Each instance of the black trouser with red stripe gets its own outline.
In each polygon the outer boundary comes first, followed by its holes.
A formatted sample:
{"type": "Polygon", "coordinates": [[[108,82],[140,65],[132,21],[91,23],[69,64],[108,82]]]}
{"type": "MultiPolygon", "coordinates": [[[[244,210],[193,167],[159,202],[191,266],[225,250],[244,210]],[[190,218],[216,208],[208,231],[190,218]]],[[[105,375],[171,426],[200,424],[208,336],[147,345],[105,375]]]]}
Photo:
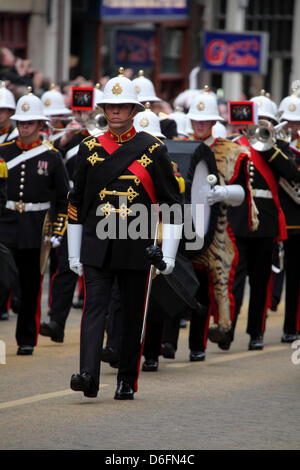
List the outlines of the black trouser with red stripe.
{"type": "Polygon", "coordinates": [[[51,279],[50,294],[50,303],[49,301],[50,310],[49,315],[52,321],[54,321],[64,330],[66,322],[72,306],[72,303],[78,277],[69,267],[67,241],[66,235],[62,240],[61,245],[56,249],[57,255],[57,268],[51,279]]]}
{"type": "Polygon", "coordinates": [[[121,332],[120,363],[117,378],[118,382],[125,380],[136,392],[142,350],[141,337],[146,287],[148,275],[148,271],[121,270],[115,271],[105,268],[100,269],[84,265],[84,278],[85,300],[81,324],[80,351],[80,373],[89,372],[98,386],[100,376],[100,365],[106,318],[111,296],[111,291],[116,276],[120,290],[121,312],[121,332]]]}
{"type": "Polygon", "coordinates": [[[273,237],[249,238],[236,237],[236,244],[239,254],[239,259],[235,274],[232,290],[235,302],[235,313],[233,321],[231,333],[233,338],[238,315],[242,306],[246,279],[248,274],[249,280],[250,292],[248,310],[248,317],[247,332],[252,338],[256,338],[264,333],[265,325],[265,319],[267,304],[268,286],[271,275],[274,241],[273,237]]]}
{"type": "Polygon", "coordinates": [[[17,345],[24,345],[35,346],[37,343],[37,338],[39,330],[40,320],[40,314],[42,279],[40,272],[40,251],[39,247],[34,249],[16,249],[12,250],[19,273],[19,277],[21,296],[21,302],[19,312],[17,317],[16,334],[17,345]]]}
{"type": "Polygon", "coordinates": [[[289,235],[288,239],[284,242],[285,260],[285,313],[283,329],[284,333],[289,334],[296,334],[300,329],[300,310],[299,306],[300,296],[300,235],[289,235]]]}

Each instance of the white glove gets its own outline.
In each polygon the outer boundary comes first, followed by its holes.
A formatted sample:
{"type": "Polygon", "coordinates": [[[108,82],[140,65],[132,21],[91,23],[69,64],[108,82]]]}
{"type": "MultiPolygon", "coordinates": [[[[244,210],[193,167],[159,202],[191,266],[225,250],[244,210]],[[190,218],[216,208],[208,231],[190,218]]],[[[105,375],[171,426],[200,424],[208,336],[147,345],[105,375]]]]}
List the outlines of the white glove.
{"type": "Polygon", "coordinates": [[[51,237],[51,240],[52,248],[58,248],[56,247],[60,246],[62,238],[63,237],[55,235],[51,237]]]}
{"type": "Polygon", "coordinates": [[[68,222],[67,227],[68,251],[69,257],[68,257],[70,269],[74,272],[79,276],[82,276],[83,272],[83,268],[80,260],[80,256],[82,236],[82,225],[78,224],[69,224],[68,222]]]}
{"type": "Polygon", "coordinates": [[[234,206],[238,206],[244,201],[245,193],[243,187],[239,185],[228,185],[224,186],[216,185],[208,191],[207,198],[208,203],[211,207],[214,203],[223,202],[229,205],[234,206]]]}
{"type": "Polygon", "coordinates": [[[171,274],[175,266],[175,261],[179,243],[181,239],[182,233],[182,225],[168,224],[163,224],[162,235],[162,246],[163,260],[166,264],[166,268],[162,271],[157,269],[157,274],[161,273],[165,275],[171,274]]]}
{"type": "Polygon", "coordinates": [[[69,266],[71,271],[72,271],[79,276],[82,276],[83,274],[83,268],[82,264],[79,259],[79,258],[70,257],[68,258],[69,262],[69,266]]]}

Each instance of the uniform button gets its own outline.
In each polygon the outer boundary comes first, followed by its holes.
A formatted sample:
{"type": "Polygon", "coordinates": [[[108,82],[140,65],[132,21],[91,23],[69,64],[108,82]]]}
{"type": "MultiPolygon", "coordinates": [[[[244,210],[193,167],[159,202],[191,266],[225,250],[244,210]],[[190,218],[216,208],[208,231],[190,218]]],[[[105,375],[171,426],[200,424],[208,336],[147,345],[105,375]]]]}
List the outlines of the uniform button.
{"type": "Polygon", "coordinates": [[[253,178],[251,178],[249,179],[252,184],[253,182],[253,178]]]}
{"type": "Polygon", "coordinates": [[[19,187],[20,189],[24,189],[24,185],[21,184],[19,187]]]}
{"type": "Polygon", "coordinates": [[[22,169],[25,169],[26,165],[23,163],[21,166],[22,169]]]}
{"type": "Polygon", "coordinates": [[[22,183],[26,180],[24,178],[20,178],[20,182],[22,183]]]}
{"type": "Polygon", "coordinates": [[[19,195],[21,198],[23,196],[23,192],[20,192],[19,195]]]}
{"type": "Polygon", "coordinates": [[[63,221],[63,217],[60,217],[59,220],[62,221],[63,221]]]}
{"type": "Polygon", "coordinates": [[[115,196],[117,192],[118,191],[114,190],[112,192],[115,196]]]}
{"type": "Polygon", "coordinates": [[[21,171],[21,176],[25,176],[25,171],[21,171]]]}

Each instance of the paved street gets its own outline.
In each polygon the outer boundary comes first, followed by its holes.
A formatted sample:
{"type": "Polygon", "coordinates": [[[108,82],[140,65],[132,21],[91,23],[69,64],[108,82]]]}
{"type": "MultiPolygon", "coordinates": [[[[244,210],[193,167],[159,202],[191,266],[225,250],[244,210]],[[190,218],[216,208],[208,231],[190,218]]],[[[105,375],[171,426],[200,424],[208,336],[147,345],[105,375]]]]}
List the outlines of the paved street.
{"type": "MultiPolygon", "coordinates": [[[[0,364],[0,449],[67,450],[85,449],[106,450],[151,450],[262,449],[300,449],[300,422],[299,415],[300,365],[292,363],[292,353],[297,362],[297,351],[280,343],[283,302],[277,312],[270,312],[265,337],[265,349],[261,351],[248,351],[248,335],[244,334],[246,317],[244,310],[241,315],[238,324],[236,339],[230,351],[223,352],[209,342],[206,361],[201,363],[189,363],[188,338],[188,328],[181,329],[179,347],[175,360],[160,358],[159,372],[141,372],[138,391],[133,401],[118,402],[113,399],[116,386],[116,370],[103,363],[101,391],[97,399],[85,399],[82,394],[69,389],[70,374],[78,371],[80,311],[73,309],[68,320],[64,344],[58,344],[45,337],[39,337],[39,344],[32,357],[17,356],[14,335],[16,316],[12,313],[9,320],[0,324],[0,339],[6,343],[6,364],[0,364]]],[[[47,310],[43,308],[42,319],[47,320],[47,310]]]]}

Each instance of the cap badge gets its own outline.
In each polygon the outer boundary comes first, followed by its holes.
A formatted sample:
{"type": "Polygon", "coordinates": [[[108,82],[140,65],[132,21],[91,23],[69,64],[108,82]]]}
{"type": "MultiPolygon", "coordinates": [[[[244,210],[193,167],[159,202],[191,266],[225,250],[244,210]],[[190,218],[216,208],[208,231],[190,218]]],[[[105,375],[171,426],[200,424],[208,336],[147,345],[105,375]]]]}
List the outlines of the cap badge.
{"type": "Polygon", "coordinates": [[[149,120],[145,117],[141,119],[140,122],[140,126],[143,128],[147,127],[148,125],[149,127],[149,120]]]}
{"type": "Polygon", "coordinates": [[[21,108],[23,112],[27,112],[30,108],[30,107],[29,103],[25,102],[24,102],[21,107],[21,108]]]}
{"type": "Polygon", "coordinates": [[[141,90],[139,86],[137,84],[135,87],[137,94],[139,94],[141,90]]]}
{"type": "Polygon", "coordinates": [[[293,103],[291,103],[288,107],[289,111],[294,112],[296,109],[296,105],[293,103]]]}
{"type": "Polygon", "coordinates": [[[48,97],[44,102],[44,106],[48,107],[49,106],[51,105],[51,101],[48,97]]]}
{"type": "Polygon", "coordinates": [[[203,111],[205,109],[205,105],[204,102],[200,101],[197,106],[197,108],[199,111],[203,111]]]}
{"type": "Polygon", "coordinates": [[[112,93],[116,95],[117,95],[121,94],[123,90],[119,83],[117,83],[113,86],[112,91],[112,93]]]}

